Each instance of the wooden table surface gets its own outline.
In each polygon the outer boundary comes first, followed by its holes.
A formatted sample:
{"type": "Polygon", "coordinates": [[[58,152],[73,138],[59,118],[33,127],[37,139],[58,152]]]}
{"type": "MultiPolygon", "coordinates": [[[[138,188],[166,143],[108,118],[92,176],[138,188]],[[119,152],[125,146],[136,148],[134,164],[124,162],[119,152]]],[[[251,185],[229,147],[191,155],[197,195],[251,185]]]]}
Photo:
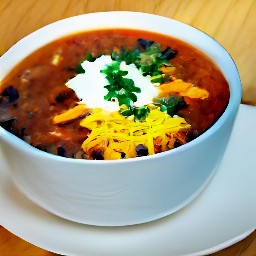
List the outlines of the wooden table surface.
{"type": "MultiPolygon", "coordinates": [[[[256,105],[256,52],[255,48],[256,36],[256,0],[138,0],[40,0],[0,0],[0,55],[10,48],[13,44],[26,35],[43,26],[60,19],[80,14],[93,12],[118,10],[123,11],[136,11],[152,13],[176,19],[191,25],[209,34],[222,44],[229,52],[236,63],[239,71],[243,86],[243,102],[246,103],[256,105]]],[[[55,254],[46,251],[22,240],[9,232],[0,225],[0,256],[54,256],[55,254]]],[[[211,255],[218,256],[256,256],[256,230],[244,240],[230,247],[211,255]]]]}

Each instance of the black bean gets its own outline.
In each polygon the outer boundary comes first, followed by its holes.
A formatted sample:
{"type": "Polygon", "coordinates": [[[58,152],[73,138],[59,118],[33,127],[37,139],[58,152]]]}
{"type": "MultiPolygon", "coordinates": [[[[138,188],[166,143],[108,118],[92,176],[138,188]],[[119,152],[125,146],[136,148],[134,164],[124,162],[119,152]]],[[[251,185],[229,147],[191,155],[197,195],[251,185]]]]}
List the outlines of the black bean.
{"type": "Polygon", "coordinates": [[[194,139],[199,136],[200,136],[201,133],[196,129],[193,129],[189,131],[187,137],[188,135],[188,141],[190,141],[194,139]]]}
{"type": "Polygon", "coordinates": [[[176,139],[174,143],[174,148],[176,148],[182,145],[180,141],[176,139]]]}
{"type": "Polygon", "coordinates": [[[183,97],[179,99],[178,104],[178,109],[181,109],[187,106],[187,104],[184,99],[183,97]]]}
{"type": "Polygon", "coordinates": [[[14,104],[18,102],[19,98],[19,94],[17,89],[16,89],[11,85],[10,85],[6,88],[5,89],[2,94],[3,96],[8,97],[8,99],[9,103],[10,103],[14,104]]]}
{"type": "Polygon", "coordinates": [[[160,58],[169,60],[169,59],[173,58],[177,55],[177,51],[176,51],[170,47],[167,47],[163,52],[162,50],[162,54],[160,58]]]}
{"type": "Polygon", "coordinates": [[[55,101],[58,102],[64,102],[67,96],[67,93],[66,92],[62,92],[56,96],[55,101]]]}
{"type": "Polygon", "coordinates": [[[26,128],[22,128],[21,131],[21,137],[26,136],[27,136],[27,129],[26,128]]]}
{"type": "Polygon", "coordinates": [[[66,157],[67,156],[66,151],[62,146],[59,146],[57,149],[57,153],[59,156],[66,157]]]}
{"type": "Polygon", "coordinates": [[[136,155],[137,157],[146,156],[148,155],[148,149],[142,144],[140,144],[136,146],[136,155]]]}
{"type": "Polygon", "coordinates": [[[92,152],[92,155],[93,159],[98,160],[104,160],[103,152],[100,150],[96,150],[92,152]]]}
{"type": "Polygon", "coordinates": [[[143,48],[147,48],[151,46],[154,42],[155,41],[146,40],[142,39],[138,39],[138,41],[139,45],[143,48]]]}
{"type": "Polygon", "coordinates": [[[2,120],[0,120],[0,126],[2,127],[9,132],[11,132],[12,134],[13,130],[13,122],[17,119],[13,117],[10,117],[10,118],[2,120]]]}

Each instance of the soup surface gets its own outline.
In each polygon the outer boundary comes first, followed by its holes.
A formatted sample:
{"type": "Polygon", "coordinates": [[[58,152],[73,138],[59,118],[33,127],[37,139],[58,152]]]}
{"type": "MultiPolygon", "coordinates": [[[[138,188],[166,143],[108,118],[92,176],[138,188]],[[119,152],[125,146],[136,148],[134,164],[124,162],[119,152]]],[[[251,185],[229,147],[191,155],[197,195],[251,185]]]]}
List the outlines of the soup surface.
{"type": "Polygon", "coordinates": [[[173,149],[194,139],[213,125],[226,108],[229,98],[229,88],[226,80],[215,64],[205,55],[190,45],[168,36],[144,31],[121,29],[110,30],[89,31],[67,36],[50,43],[31,54],[20,63],[1,81],[0,92],[0,125],[33,146],[44,151],[65,157],[103,160],[129,158],[150,155],[173,149]]]}

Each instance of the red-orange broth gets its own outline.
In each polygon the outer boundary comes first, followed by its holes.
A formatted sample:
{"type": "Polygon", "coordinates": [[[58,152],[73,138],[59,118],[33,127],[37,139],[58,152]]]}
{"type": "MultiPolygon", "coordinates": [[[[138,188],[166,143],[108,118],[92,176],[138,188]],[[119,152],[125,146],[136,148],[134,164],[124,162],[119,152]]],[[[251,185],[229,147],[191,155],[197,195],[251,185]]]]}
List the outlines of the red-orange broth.
{"type": "MultiPolygon", "coordinates": [[[[74,107],[79,100],[74,91],[68,88],[65,83],[76,75],[76,67],[90,53],[96,56],[102,54],[110,54],[114,49],[137,47],[137,40],[141,38],[159,43],[163,50],[167,47],[174,49],[177,54],[170,61],[175,68],[172,75],[176,78],[192,84],[209,92],[208,99],[202,99],[183,97],[186,106],[180,109],[177,114],[185,119],[192,127],[183,131],[175,139],[173,147],[177,147],[194,139],[212,126],[224,111],[229,101],[229,88],[226,79],[214,63],[206,56],[198,50],[186,43],[168,36],[149,32],[124,29],[108,29],[110,30],[89,31],[67,36],[50,43],[31,54],[20,63],[1,81],[0,94],[0,120],[1,126],[35,147],[53,154],[73,158],[96,159],[103,159],[101,148],[89,155],[80,147],[90,133],[89,129],[80,126],[80,122],[83,116],[67,122],[56,124],[52,122],[54,116],[74,107]],[[57,54],[60,59],[58,65],[52,65],[52,57],[57,54]]],[[[155,145],[155,154],[163,150],[155,145]]]]}

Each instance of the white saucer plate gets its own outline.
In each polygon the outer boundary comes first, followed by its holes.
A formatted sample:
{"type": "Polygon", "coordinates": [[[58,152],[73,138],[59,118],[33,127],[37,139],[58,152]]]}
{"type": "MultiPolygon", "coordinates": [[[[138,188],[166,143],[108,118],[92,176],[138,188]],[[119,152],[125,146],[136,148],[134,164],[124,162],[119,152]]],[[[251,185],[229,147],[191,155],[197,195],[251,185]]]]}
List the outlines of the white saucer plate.
{"type": "Polygon", "coordinates": [[[2,153],[0,152],[0,224],[14,234],[31,243],[46,250],[65,255],[76,256],[80,255],[87,256],[127,256],[168,256],[189,256],[206,255],[227,247],[239,241],[251,233],[256,227],[256,154],[256,107],[240,105],[238,114],[225,155],[217,173],[207,188],[196,199],[183,209],[165,218],[145,224],[123,227],[97,227],[79,224],[59,218],[38,207],[30,201],[14,186],[4,165],[2,153]]]}

